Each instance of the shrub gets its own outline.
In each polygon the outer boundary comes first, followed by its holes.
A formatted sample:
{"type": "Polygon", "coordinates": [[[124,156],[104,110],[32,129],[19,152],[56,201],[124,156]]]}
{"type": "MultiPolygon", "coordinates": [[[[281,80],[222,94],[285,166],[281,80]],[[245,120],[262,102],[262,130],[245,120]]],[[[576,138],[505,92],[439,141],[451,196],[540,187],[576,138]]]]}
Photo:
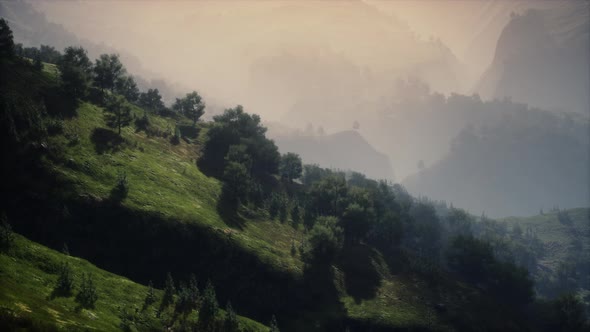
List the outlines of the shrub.
{"type": "Polygon", "coordinates": [[[237,332],[240,330],[239,325],[239,321],[236,314],[231,305],[232,304],[228,302],[226,306],[226,316],[224,322],[224,331],[227,332],[237,332]]]}
{"type": "Polygon", "coordinates": [[[174,295],[176,291],[175,288],[173,279],[171,274],[169,273],[168,272],[166,279],[164,291],[164,293],[160,307],[160,311],[168,306],[174,302],[174,295]]]}
{"type": "Polygon", "coordinates": [[[59,269],[59,275],[56,284],[54,288],[53,294],[57,296],[70,296],[72,292],[73,286],[73,273],[68,263],[64,262],[59,269]]]}
{"type": "Polygon", "coordinates": [[[59,119],[51,119],[51,118],[47,121],[46,126],[46,128],[49,135],[55,135],[62,134],[64,131],[64,124],[63,120],[59,119]]]}
{"type": "Polygon", "coordinates": [[[322,217],[318,219],[307,237],[303,252],[303,258],[306,262],[311,264],[320,263],[327,264],[332,262],[342,247],[342,229],[336,225],[337,221],[335,217],[322,217]]]}
{"type": "Polygon", "coordinates": [[[117,178],[117,182],[111,192],[111,198],[115,201],[121,201],[127,197],[129,190],[129,182],[128,182],[126,173],[122,172],[123,173],[119,173],[117,178]]]}
{"type": "Polygon", "coordinates": [[[150,121],[146,111],[144,114],[141,118],[137,118],[135,121],[135,125],[138,130],[142,130],[146,131],[150,126],[150,121]]]}
{"type": "Polygon", "coordinates": [[[0,251],[6,252],[11,249],[14,243],[14,235],[11,227],[7,220],[6,214],[5,216],[4,212],[0,218],[0,251]]]}
{"type": "Polygon", "coordinates": [[[97,291],[92,278],[92,275],[88,273],[83,275],[80,290],[76,297],[76,302],[78,302],[82,308],[86,308],[91,309],[95,307],[95,304],[98,299],[97,291]]]}
{"type": "Polygon", "coordinates": [[[180,144],[181,133],[178,127],[175,127],[174,133],[175,134],[171,136],[170,141],[173,145],[177,145],[180,144]]]}
{"type": "Polygon", "coordinates": [[[152,281],[149,281],[148,287],[148,291],[145,298],[144,303],[144,308],[156,302],[156,296],[152,281]]]}

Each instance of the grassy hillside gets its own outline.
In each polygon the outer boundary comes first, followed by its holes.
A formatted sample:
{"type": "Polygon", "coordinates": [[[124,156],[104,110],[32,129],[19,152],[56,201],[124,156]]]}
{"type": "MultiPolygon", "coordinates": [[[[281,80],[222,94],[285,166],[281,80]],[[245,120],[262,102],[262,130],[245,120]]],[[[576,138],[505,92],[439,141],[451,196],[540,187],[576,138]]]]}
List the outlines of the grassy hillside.
{"type": "MultiPolygon", "coordinates": [[[[113,143],[117,139],[104,123],[102,108],[91,103],[82,103],[76,111],[77,116],[63,120],[63,135],[55,135],[49,139],[48,146],[64,152],[58,162],[47,160],[47,167],[70,185],[71,194],[100,203],[109,201],[111,192],[120,174],[125,173],[129,182],[129,195],[119,205],[133,215],[157,215],[159,219],[174,223],[197,225],[205,229],[204,233],[226,243],[229,248],[236,246],[249,253],[271,268],[286,273],[293,280],[304,278],[303,265],[299,255],[290,254],[292,242],[298,247],[304,235],[301,227],[294,228],[289,224],[270,219],[266,211],[242,209],[237,219],[225,220],[220,216],[217,207],[221,186],[217,179],[204,175],[196,165],[203,137],[208,128],[208,124],[199,124],[197,136],[189,137],[178,145],[170,144],[170,135],[175,125],[175,120],[156,116],[150,116],[152,130],[162,132],[161,137],[150,135],[131,126],[123,130],[123,140],[113,143]]],[[[381,258],[379,262],[379,283],[372,298],[354,299],[345,288],[337,289],[337,283],[343,279],[357,277],[352,275],[336,274],[335,280],[329,280],[327,288],[335,288],[334,298],[327,299],[327,307],[303,319],[295,318],[302,325],[296,330],[313,328],[312,324],[349,317],[356,320],[403,328],[435,328],[439,325],[433,308],[417,299],[424,299],[425,293],[403,278],[393,278],[390,273],[384,273],[388,268],[381,258]],[[429,312],[430,321],[423,320],[424,312],[429,312]]],[[[375,273],[373,266],[363,266],[356,274],[375,273]]],[[[256,271],[250,271],[238,262],[240,273],[256,275],[256,271]]],[[[143,116],[143,110],[135,107],[134,112],[137,117],[143,116]]]]}
{"type": "MultiPolygon", "coordinates": [[[[141,309],[148,291],[147,287],[136,283],[128,279],[100,269],[83,259],[64,254],[28,240],[16,234],[14,246],[8,254],[0,252],[0,322],[0,327],[12,316],[14,320],[20,320],[24,326],[50,329],[51,325],[60,330],[82,330],[117,331],[121,329],[121,313],[126,310],[130,312],[141,309]],[[68,297],[54,296],[53,292],[58,276],[59,266],[66,261],[73,270],[75,289],[79,284],[83,272],[92,274],[99,296],[94,309],[82,309],[75,301],[75,294],[68,297]]],[[[265,331],[266,327],[247,318],[240,317],[242,327],[252,331],[265,331]]],[[[150,306],[146,310],[144,318],[152,321],[153,326],[164,326],[154,314],[154,307],[150,306]]],[[[162,291],[156,289],[156,297],[161,299],[162,291]]]]}

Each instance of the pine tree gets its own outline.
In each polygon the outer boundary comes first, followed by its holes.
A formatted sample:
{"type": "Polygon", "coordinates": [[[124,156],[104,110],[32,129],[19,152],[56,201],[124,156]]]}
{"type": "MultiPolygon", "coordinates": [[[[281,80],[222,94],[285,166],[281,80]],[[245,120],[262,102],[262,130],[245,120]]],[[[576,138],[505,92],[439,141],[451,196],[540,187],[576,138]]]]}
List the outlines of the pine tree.
{"type": "Polygon", "coordinates": [[[291,246],[291,255],[294,256],[295,256],[297,252],[295,244],[295,242],[293,239],[291,246]]]}
{"type": "Polygon", "coordinates": [[[132,114],[130,105],[127,102],[124,97],[116,95],[111,95],[108,100],[104,109],[106,121],[108,126],[118,130],[118,134],[120,137],[122,127],[126,127],[131,123],[132,119],[132,114]]]}
{"type": "Polygon", "coordinates": [[[59,269],[59,275],[56,284],[54,288],[54,294],[61,296],[70,296],[72,292],[73,284],[73,273],[68,263],[64,262],[59,269]]]}
{"type": "Polygon", "coordinates": [[[39,52],[38,50],[35,54],[33,61],[33,67],[36,71],[40,71],[39,72],[43,70],[43,63],[39,52]]]}
{"type": "Polygon", "coordinates": [[[5,213],[2,213],[0,220],[0,252],[7,251],[13,246],[14,242],[14,235],[11,227],[8,221],[5,213]]]}
{"type": "Polygon", "coordinates": [[[199,307],[200,301],[200,293],[196,277],[194,274],[191,274],[189,282],[189,296],[190,304],[192,309],[196,309],[199,307]]]}
{"type": "Polygon", "coordinates": [[[224,328],[225,332],[238,332],[239,330],[239,322],[237,316],[232,307],[230,301],[226,306],[226,315],[224,323],[224,328]]]}
{"type": "Polygon", "coordinates": [[[167,276],[165,284],[164,293],[161,304],[160,309],[162,309],[168,306],[174,302],[174,295],[176,291],[175,288],[173,279],[170,273],[168,273],[167,276]]]}
{"type": "Polygon", "coordinates": [[[95,304],[98,298],[97,291],[92,278],[92,275],[88,273],[83,275],[80,290],[76,297],[76,302],[78,302],[83,308],[87,308],[91,309],[95,307],[95,304]]]}
{"type": "Polygon", "coordinates": [[[15,48],[12,30],[10,28],[6,20],[2,18],[0,21],[0,57],[5,58],[12,58],[15,52],[15,48]]]}
{"type": "Polygon", "coordinates": [[[65,242],[62,248],[62,253],[65,255],[70,256],[69,248],[68,247],[66,243],[65,242]]]}
{"type": "Polygon", "coordinates": [[[186,284],[182,282],[179,285],[178,297],[176,303],[175,308],[175,312],[180,313],[186,313],[190,312],[192,308],[190,291],[186,284]]]}
{"type": "Polygon", "coordinates": [[[144,301],[144,306],[146,307],[156,302],[156,296],[152,281],[150,279],[148,286],[148,291],[146,295],[146,297],[144,301]]]}
{"type": "Polygon", "coordinates": [[[287,219],[288,217],[287,200],[288,199],[285,198],[281,199],[279,209],[279,219],[281,223],[284,223],[287,219]]]}
{"type": "Polygon", "coordinates": [[[293,227],[297,228],[301,220],[300,209],[300,208],[298,203],[295,203],[291,212],[291,217],[293,225],[293,227]]]}
{"type": "Polygon", "coordinates": [[[273,314],[270,324],[269,332],[280,332],[276,319],[276,318],[273,314]]]}
{"type": "Polygon", "coordinates": [[[199,323],[202,328],[206,329],[210,327],[214,321],[216,316],[219,309],[218,303],[216,297],[215,289],[209,280],[203,294],[203,302],[201,307],[199,311],[199,323]]]}

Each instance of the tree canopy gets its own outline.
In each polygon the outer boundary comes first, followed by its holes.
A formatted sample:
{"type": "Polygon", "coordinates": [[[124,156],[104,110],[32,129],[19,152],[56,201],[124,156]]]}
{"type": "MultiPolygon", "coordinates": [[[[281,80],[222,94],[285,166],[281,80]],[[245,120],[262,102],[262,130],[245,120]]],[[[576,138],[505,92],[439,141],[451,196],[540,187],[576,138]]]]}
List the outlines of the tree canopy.
{"type": "Polygon", "coordinates": [[[193,126],[195,126],[200,117],[204,114],[205,104],[200,95],[196,91],[192,91],[194,92],[189,93],[184,97],[179,99],[177,98],[173,106],[173,110],[180,112],[186,116],[193,121],[193,126]]]}

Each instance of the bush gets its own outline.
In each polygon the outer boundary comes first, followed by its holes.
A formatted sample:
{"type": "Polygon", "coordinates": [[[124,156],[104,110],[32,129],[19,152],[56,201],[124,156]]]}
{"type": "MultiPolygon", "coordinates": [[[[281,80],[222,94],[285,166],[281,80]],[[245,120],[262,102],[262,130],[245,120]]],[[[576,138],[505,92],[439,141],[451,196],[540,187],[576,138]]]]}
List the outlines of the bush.
{"type": "Polygon", "coordinates": [[[47,121],[46,126],[46,128],[49,135],[55,135],[62,134],[64,131],[64,124],[63,120],[59,119],[51,119],[51,118],[47,121]]]}
{"type": "Polygon", "coordinates": [[[148,287],[148,291],[145,298],[144,303],[144,308],[145,308],[156,302],[156,296],[152,281],[149,281],[148,287]]]}
{"type": "Polygon", "coordinates": [[[123,172],[118,174],[117,182],[111,192],[111,199],[118,202],[121,201],[127,197],[129,190],[129,183],[127,179],[126,173],[123,172]]]}
{"type": "Polygon", "coordinates": [[[98,300],[98,296],[97,291],[92,278],[92,275],[88,273],[83,275],[80,290],[76,297],[76,302],[78,302],[82,308],[93,309],[97,300],[98,300]]]}
{"type": "Polygon", "coordinates": [[[59,269],[59,274],[53,293],[54,296],[65,296],[67,297],[71,295],[73,287],[73,274],[72,270],[67,262],[64,262],[59,269]]]}
{"type": "Polygon", "coordinates": [[[7,220],[6,214],[5,216],[4,212],[0,218],[0,252],[5,252],[11,249],[14,244],[14,235],[11,227],[7,220]]]}
{"type": "Polygon", "coordinates": [[[181,133],[178,127],[175,127],[174,133],[175,134],[171,136],[170,141],[173,145],[177,145],[180,144],[181,133]]]}
{"type": "Polygon", "coordinates": [[[141,118],[137,118],[135,121],[135,125],[138,130],[141,130],[146,131],[150,126],[150,121],[146,111],[144,114],[141,118]]]}
{"type": "Polygon", "coordinates": [[[320,263],[327,264],[332,262],[342,247],[342,229],[336,225],[337,221],[335,217],[319,217],[315,224],[309,233],[302,253],[304,261],[311,264],[320,263]]]}

